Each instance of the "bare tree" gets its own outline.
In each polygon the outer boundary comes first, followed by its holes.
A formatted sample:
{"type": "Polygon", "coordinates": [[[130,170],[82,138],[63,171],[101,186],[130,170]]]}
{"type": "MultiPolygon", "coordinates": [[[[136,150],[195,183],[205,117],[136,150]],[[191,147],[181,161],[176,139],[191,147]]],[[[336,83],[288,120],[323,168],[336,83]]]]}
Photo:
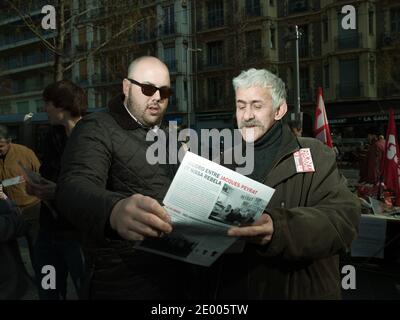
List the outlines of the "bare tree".
{"type": "Polygon", "coordinates": [[[25,25],[38,37],[43,45],[54,54],[54,80],[57,81],[63,79],[65,72],[71,69],[74,65],[99,53],[117,40],[122,41],[128,33],[134,31],[138,24],[149,19],[155,18],[155,12],[148,12],[140,9],[140,1],[122,0],[109,0],[93,1],[94,5],[84,8],[74,8],[74,0],[55,0],[52,5],[56,8],[56,26],[55,35],[52,41],[47,39],[44,34],[40,24],[37,20],[33,20],[30,14],[34,7],[37,9],[37,1],[19,0],[5,0],[11,10],[17,13],[20,17],[25,25]],[[97,46],[89,48],[84,54],[79,54],[73,50],[65,50],[69,41],[71,41],[71,36],[76,29],[75,28],[89,26],[93,28],[102,28],[107,30],[107,36],[97,46]]]}

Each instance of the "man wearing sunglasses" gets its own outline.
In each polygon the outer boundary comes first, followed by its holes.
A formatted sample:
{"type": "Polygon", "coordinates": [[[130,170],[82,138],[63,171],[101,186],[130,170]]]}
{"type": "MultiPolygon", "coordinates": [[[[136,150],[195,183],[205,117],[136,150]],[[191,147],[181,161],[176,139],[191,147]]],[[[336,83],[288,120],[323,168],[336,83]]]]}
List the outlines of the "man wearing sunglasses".
{"type": "Polygon", "coordinates": [[[186,298],[185,294],[188,283],[185,277],[187,265],[181,262],[145,252],[134,251],[132,242],[149,237],[159,237],[172,231],[170,218],[161,204],[176,171],[175,165],[165,164],[150,165],[146,160],[146,151],[152,142],[146,140],[146,135],[163,129],[162,122],[171,93],[169,72],[165,64],[155,57],[141,57],[132,62],[129,67],[127,76],[122,83],[123,94],[110,101],[108,111],[104,113],[94,113],[83,118],[74,129],[64,153],[56,200],[57,207],[81,232],[86,249],[88,264],[91,268],[90,292],[86,292],[86,297],[94,299],[162,299],[186,298]]]}

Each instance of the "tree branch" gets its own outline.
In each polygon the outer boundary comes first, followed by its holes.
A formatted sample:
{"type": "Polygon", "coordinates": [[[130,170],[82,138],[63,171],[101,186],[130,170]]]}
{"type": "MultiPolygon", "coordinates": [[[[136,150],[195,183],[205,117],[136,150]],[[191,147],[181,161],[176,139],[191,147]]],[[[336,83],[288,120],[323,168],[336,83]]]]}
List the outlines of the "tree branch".
{"type": "Polygon", "coordinates": [[[58,52],[52,44],[44,38],[42,34],[38,31],[31,18],[28,15],[28,18],[17,8],[11,0],[6,0],[6,1],[10,6],[12,9],[16,11],[18,15],[23,21],[28,28],[40,39],[49,50],[56,54],[61,56],[63,54],[58,52]],[[32,22],[29,22],[28,20],[29,18],[32,22]]]}
{"type": "MultiPolygon", "coordinates": [[[[109,39],[96,48],[89,51],[86,56],[75,60],[69,65],[63,69],[66,71],[70,69],[76,64],[88,58],[88,57],[93,55],[112,41],[114,40],[124,33],[128,31],[138,24],[144,20],[144,18],[143,18],[123,29],[114,35],[109,39]]],[[[152,18],[150,17],[152,16],[148,17],[146,18],[152,18]]]]}

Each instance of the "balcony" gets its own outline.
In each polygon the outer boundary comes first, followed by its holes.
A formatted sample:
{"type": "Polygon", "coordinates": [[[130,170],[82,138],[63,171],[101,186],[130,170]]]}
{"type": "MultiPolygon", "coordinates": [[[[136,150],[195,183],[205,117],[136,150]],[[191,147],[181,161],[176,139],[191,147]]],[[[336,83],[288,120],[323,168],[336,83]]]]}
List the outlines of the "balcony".
{"type": "Polygon", "coordinates": [[[43,84],[39,84],[31,85],[29,86],[22,83],[16,83],[11,86],[11,90],[10,94],[15,95],[23,93],[25,93],[37,91],[42,91],[44,87],[43,84]]]}
{"type": "Polygon", "coordinates": [[[362,48],[362,33],[354,33],[347,36],[339,37],[335,37],[335,49],[336,51],[341,50],[346,50],[357,49],[362,48]]]}
{"type": "Polygon", "coordinates": [[[49,54],[33,54],[35,55],[23,56],[17,56],[10,59],[5,60],[1,66],[0,67],[1,71],[7,71],[15,69],[27,67],[49,62],[53,60],[52,56],[49,54]]]}
{"type": "MultiPolygon", "coordinates": [[[[5,34],[1,37],[0,38],[0,50],[5,50],[10,48],[14,48],[20,46],[25,45],[36,42],[39,42],[40,40],[36,35],[31,32],[22,32],[24,33],[9,34],[5,34]]],[[[54,32],[43,31],[42,34],[43,38],[47,39],[51,38],[55,36],[54,32]]]]}
{"type": "Polygon", "coordinates": [[[340,99],[359,98],[363,96],[363,83],[338,83],[336,87],[336,97],[340,99]]]}

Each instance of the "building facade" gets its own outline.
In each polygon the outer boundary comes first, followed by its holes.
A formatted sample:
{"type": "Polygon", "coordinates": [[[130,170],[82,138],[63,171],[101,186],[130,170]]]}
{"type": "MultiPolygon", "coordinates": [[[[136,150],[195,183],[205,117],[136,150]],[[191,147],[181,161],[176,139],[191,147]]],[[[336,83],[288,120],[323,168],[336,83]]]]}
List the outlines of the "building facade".
{"type": "MultiPolygon", "coordinates": [[[[329,120],[334,130],[343,130],[350,136],[365,134],[351,128],[379,125],[383,132],[388,108],[399,110],[400,94],[400,5],[397,0],[356,0],[352,1],[320,0],[118,0],[113,1],[70,0],[67,15],[73,25],[66,33],[66,40],[64,64],[67,69],[64,75],[88,90],[89,108],[104,108],[112,97],[121,92],[121,83],[130,61],[139,56],[148,54],[160,57],[171,70],[171,84],[175,93],[169,104],[167,119],[177,121],[179,125],[197,128],[221,128],[234,126],[234,93],[231,79],[249,67],[266,68],[280,76],[287,85],[289,110],[294,110],[296,80],[294,28],[297,24],[301,32],[299,43],[301,108],[304,113],[304,124],[310,127],[314,113],[317,87],[322,87],[329,120]],[[346,4],[354,8],[355,29],[343,29],[342,22],[349,14],[341,11],[346,4]]],[[[0,60],[0,114],[41,112],[41,89],[53,80],[53,55],[34,34],[27,29],[19,16],[9,10],[0,16],[0,60]]],[[[37,24],[42,16],[39,9],[46,1],[37,0],[29,15],[37,24]]],[[[56,33],[43,30],[43,38],[52,40],[56,33]]]]}

